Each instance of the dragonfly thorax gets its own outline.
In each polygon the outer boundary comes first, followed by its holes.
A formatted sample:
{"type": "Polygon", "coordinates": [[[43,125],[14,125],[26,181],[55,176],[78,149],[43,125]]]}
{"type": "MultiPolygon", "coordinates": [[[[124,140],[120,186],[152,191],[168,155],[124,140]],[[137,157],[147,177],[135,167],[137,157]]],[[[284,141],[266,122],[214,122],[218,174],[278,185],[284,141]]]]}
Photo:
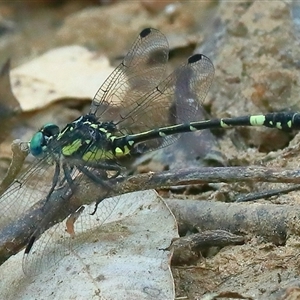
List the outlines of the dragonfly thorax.
{"type": "Polygon", "coordinates": [[[59,134],[56,139],[61,148],[61,154],[65,157],[78,159],[86,161],[95,161],[108,159],[112,159],[114,155],[113,147],[112,145],[115,137],[116,127],[113,122],[99,122],[94,115],[89,114],[80,117],[65,127],[59,134]]]}

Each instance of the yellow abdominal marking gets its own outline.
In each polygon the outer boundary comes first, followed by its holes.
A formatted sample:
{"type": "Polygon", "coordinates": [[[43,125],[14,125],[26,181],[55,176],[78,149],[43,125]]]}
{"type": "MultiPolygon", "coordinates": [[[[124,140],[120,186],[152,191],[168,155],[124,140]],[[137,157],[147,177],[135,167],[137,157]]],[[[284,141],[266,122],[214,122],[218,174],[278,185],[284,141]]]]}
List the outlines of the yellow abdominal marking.
{"type": "Polygon", "coordinates": [[[253,126],[260,126],[264,125],[265,121],[265,116],[263,115],[257,115],[255,116],[250,116],[250,124],[253,126]]]}
{"type": "Polygon", "coordinates": [[[124,148],[124,150],[123,150],[120,148],[119,147],[115,149],[116,154],[114,154],[118,157],[121,157],[129,154],[130,152],[130,148],[129,150],[128,146],[125,145],[124,148]]]}
{"type": "Polygon", "coordinates": [[[224,128],[228,128],[231,126],[227,124],[223,121],[223,119],[220,120],[220,121],[220,124],[223,129],[224,128]]]}

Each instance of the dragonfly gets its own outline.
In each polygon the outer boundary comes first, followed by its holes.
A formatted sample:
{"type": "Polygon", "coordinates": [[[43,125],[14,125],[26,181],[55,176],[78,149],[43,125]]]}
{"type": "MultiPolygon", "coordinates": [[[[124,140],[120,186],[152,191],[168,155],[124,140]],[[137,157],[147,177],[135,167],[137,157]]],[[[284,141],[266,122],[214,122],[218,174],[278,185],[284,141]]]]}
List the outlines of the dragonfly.
{"type": "Polygon", "coordinates": [[[197,120],[197,114],[208,92],[214,78],[214,65],[207,56],[197,53],[188,58],[186,62],[163,80],[169,52],[168,40],[160,31],[152,28],[143,29],[122,61],[100,87],[93,99],[88,113],[79,117],[61,129],[57,125],[50,123],[45,125],[34,134],[29,144],[29,151],[35,158],[34,162],[16,179],[0,197],[0,224],[13,222],[31,209],[34,204],[43,199],[44,203],[43,215],[39,221],[32,225],[35,229],[29,238],[23,260],[23,271],[29,275],[35,275],[56,264],[74,247],[77,236],[88,238],[90,232],[95,223],[100,226],[111,214],[118,203],[118,197],[112,198],[103,205],[103,198],[93,199],[95,204],[93,209],[82,206],[66,208],[63,203],[73,196],[84,181],[77,179],[84,177],[86,181],[91,181],[107,190],[114,188],[109,185],[110,179],[120,176],[124,171],[123,160],[128,157],[133,157],[168,146],[178,139],[182,133],[215,128],[230,128],[236,126],[262,126],[287,130],[300,128],[300,117],[298,113],[284,112],[205,120],[197,120]],[[66,210],[67,221],[71,220],[71,229],[67,230],[64,222],[60,222],[51,228],[52,234],[46,236],[42,233],[53,225],[52,215],[48,213],[54,204],[60,211],[66,210]],[[52,197],[66,186],[66,196],[53,204],[52,197]]]}

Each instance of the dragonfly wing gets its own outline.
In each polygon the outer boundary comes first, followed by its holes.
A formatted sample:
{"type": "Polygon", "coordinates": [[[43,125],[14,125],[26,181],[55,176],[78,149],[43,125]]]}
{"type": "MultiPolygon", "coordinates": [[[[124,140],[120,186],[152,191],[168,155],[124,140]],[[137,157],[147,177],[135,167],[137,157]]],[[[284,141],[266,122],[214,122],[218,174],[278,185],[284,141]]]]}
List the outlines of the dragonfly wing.
{"type": "Polygon", "coordinates": [[[90,113],[95,115],[102,121],[115,121],[115,123],[121,122],[132,111],[138,109],[138,100],[146,93],[153,89],[162,79],[164,75],[166,66],[168,59],[169,46],[165,37],[159,30],[148,28],[142,31],[121,63],[111,74],[102,85],[97,92],[91,104],[90,113]]]}
{"type": "MultiPolygon", "coordinates": [[[[125,121],[129,129],[135,125],[139,129],[135,133],[181,123],[187,123],[194,121],[201,104],[205,98],[213,80],[214,72],[214,68],[212,62],[205,56],[201,54],[195,54],[188,59],[187,63],[178,68],[149,93],[138,100],[139,112],[132,111],[129,118],[125,121]],[[152,127],[155,123],[155,128],[152,127]]],[[[179,138],[179,134],[173,134],[164,138],[154,139],[144,143],[147,150],[161,148],[169,145],[179,138]]],[[[130,129],[128,134],[132,133],[130,129]]]]}
{"type": "Polygon", "coordinates": [[[95,230],[105,222],[110,216],[119,202],[120,196],[103,200],[98,207],[96,213],[92,215],[95,206],[93,205],[82,206],[65,220],[57,224],[49,229],[38,238],[36,240],[32,245],[30,249],[27,246],[23,259],[23,269],[25,274],[29,276],[35,276],[55,265],[67,255],[71,253],[94,236],[95,234],[95,230]]]}
{"type": "Polygon", "coordinates": [[[0,228],[17,219],[33,205],[40,200],[46,197],[52,185],[52,181],[55,171],[55,166],[47,163],[47,159],[41,160],[36,159],[34,163],[29,166],[26,171],[15,180],[12,183],[0,198],[0,209],[1,213],[0,218],[0,228]]]}

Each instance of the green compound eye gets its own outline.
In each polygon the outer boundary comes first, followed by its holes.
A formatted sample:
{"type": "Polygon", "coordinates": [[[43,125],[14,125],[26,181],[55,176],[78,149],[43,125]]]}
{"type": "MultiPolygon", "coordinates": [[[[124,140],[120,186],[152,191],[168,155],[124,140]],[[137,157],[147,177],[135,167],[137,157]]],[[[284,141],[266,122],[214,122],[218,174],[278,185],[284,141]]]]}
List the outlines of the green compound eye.
{"type": "Polygon", "coordinates": [[[29,147],[30,153],[34,156],[39,156],[41,155],[43,151],[42,149],[42,145],[44,141],[44,135],[40,131],[36,133],[35,133],[32,138],[30,142],[30,146],[29,147]]]}
{"type": "Polygon", "coordinates": [[[42,132],[44,136],[49,137],[49,138],[58,135],[60,131],[58,126],[54,124],[50,123],[49,123],[45,125],[44,125],[42,129],[39,131],[42,132]]]}
{"type": "Polygon", "coordinates": [[[38,132],[34,134],[30,142],[30,144],[29,148],[32,155],[37,157],[42,155],[44,147],[47,146],[48,140],[53,137],[57,135],[59,132],[59,127],[54,124],[51,123],[44,125],[38,132]]]}

